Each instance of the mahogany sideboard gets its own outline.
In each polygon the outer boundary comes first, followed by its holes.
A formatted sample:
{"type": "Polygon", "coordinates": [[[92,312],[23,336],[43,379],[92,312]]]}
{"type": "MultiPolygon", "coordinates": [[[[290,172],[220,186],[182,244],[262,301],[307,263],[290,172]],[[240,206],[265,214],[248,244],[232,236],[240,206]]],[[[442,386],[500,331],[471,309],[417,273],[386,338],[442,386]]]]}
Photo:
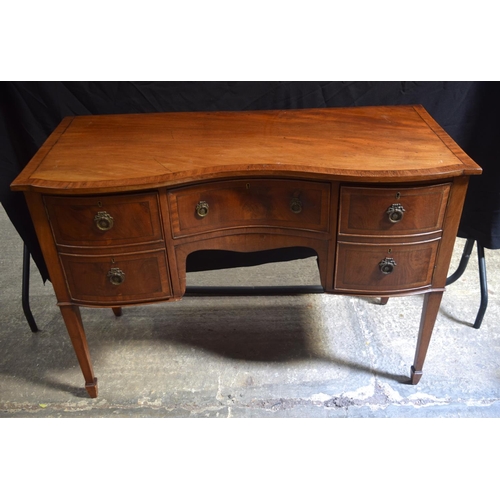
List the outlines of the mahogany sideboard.
{"type": "Polygon", "coordinates": [[[24,192],[61,311],[91,397],[97,397],[97,387],[79,307],[110,307],[119,316],[122,306],[181,299],[186,289],[186,262],[188,255],[197,250],[229,250],[243,253],[306,246],[317,254],[320,279],[325,293],[388,297],[425,293],[415,356],[411,371],[411,383],[418,384],[440,304],[470,175],[479,175],[482,169],[470,159],[420,105],[235,112],[193,112],[65,117],[10,187],[24,192]]]}

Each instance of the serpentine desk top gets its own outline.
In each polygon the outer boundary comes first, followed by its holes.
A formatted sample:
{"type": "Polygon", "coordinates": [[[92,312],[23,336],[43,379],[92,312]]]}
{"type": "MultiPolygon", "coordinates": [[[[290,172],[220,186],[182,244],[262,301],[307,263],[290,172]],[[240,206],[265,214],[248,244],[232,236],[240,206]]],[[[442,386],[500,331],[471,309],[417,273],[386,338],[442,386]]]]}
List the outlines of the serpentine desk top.
{"type": "Polygon", "coordinates": [[[171,186],[181,183],[220,177],[283,173],[289,176],[319,178],[389,182],[433,179],[478,174],[482,171],[449,137],[420,105],[412,106],[395,106],[235,112],[194,112],[67,117],[10,187],[15,190],[33,190],[57,193],[91,193],[138,190],[144,187],[171,186]]]}

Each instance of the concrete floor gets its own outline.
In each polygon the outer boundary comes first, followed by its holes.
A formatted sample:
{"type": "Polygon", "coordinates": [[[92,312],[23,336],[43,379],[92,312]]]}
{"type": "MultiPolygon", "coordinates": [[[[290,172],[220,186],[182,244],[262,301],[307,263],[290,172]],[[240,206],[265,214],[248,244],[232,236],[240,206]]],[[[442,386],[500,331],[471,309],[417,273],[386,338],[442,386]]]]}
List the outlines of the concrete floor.
{"type": "MultiPolygon", "coordinates": [[[[421,296],[391,299],[385,307],[375,299],[320,295],[269,297],[184,298],[181,302],[126,308],[122,317],[116,319],[109,309],[81,309],[99,388],[99,397],[91,400],[83,388],[84,381],[60,315],[50,282],[44,286],[33,263],[30,302],[40,332],[32,334],[24,317],[21,304],[22,242],[0,205],[0,416],[7,417],[413,417],[500,417],[500,252],[486,250],[489,293],[489,305],[480,330],[471,328],[480,303],[476,252],[462,278],[448,288],[443,300],[420,383],[416,387],[407,383],[413,359],[422,300],[421,296]]],[[[191,274],[188,285],[277,285],[318,284],[315,259],[245,269],[191,274]]],[[[457,240],[452,268],[457,266],[465,240],[457,240]]]]}

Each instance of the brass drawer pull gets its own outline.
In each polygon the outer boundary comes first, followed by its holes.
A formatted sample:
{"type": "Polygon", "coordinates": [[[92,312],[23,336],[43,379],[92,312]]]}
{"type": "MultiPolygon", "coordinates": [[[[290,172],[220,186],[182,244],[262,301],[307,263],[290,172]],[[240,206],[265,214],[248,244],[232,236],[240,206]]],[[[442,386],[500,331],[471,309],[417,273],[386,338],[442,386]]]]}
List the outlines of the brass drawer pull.
{"type": "Polygon", "coordinates": [[[394,259],[392,258],[384,258],[379,264],[380,271],[384,274],[390,274],[394,271],[394,267],[397,265],[394,259]]]}
{"type": "Polygon", "coordinates": [[[125,280],[125,273],[121,270],[118,268],[111,268],[107,275],[108,278],[111,284],[116,285],[121,285],[125,280]]]}
{"type": "Polygon", "coordinates": [[[400,222],[402,219],[404,215],[405,210],[403,206],[399,203],[395,203],[397,204],[392,204],[388,209],[386,213],[388,214],[389,220],[390,222],[395,223],[400,222]]]}
{"type": "Polygon", "coordinates": [[[108,213],[104,211],[101,211],[97,213],[98,214],[94,217],[94,221],[98,229],[102,231],[107,231],[111,229],[113,227],[114,221],[113,217],[108,213]]]}
{"type": "Polygon", "coordinates": [[[202,218],[207,216],[209,211],[209,207],[208,203],[204,201],[200,201],[196,206],[196,212],[199,217],[203,217],[202,218]]]}
{"type": "Polygon", "coordinates": [[[293,213],[297,214],[301,212],[302,210],[302,202],[297,198],[292,198],[292,199],[290,202],[290,209],[293,213]]]}

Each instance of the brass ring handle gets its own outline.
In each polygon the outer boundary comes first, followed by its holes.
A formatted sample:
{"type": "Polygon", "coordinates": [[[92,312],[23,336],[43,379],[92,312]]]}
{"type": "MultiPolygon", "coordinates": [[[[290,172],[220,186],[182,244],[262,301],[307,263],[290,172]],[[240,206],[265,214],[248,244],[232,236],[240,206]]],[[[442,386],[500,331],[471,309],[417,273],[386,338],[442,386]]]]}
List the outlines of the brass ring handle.
{"type": "Polygon", "coordinates": [[[404,215],[405,210],[403,206],[399,203],[396,203],[391,205],[386,212],[388,216],[390,222],[395,223],[400,222],[402,219],[404,215]]]}
{"type": "Polygon", "coordinates": [[[297,214],[301,212],[302,210],[302,202],[297,198],[292,198],[292,199],[290,202],[290,209],[293,213],[297,214]]]}
{"type": "Polygon", "coordinates": [[[98,229],[102,231],[107,231],[111,229],[113,227],[114,221],[113,217],[108,213],[104,211],[99,211],[94,218],[94,221],[98,229]]]}
{"type": "Polygon", "coordinates": [[[390,274],[394,271],[394,267],[397,265],[394,259],[392,258],[384,258],[379,264],[380,271],[384,274],[390,274]]]}
{"type": "Polygon", "coordinates": [[[207,216],[209,211],[209,207],[208,203],[204,201],[200,201],[196,206],[196,212],[199,217],[203,217],[202,218],[207,216]]]}
{"type": "Polygon", "coordinates": [[[118,268],[111,268],[109,272],[107,273],[107,277],[112,285],[121,285],[125,280],[125,273],[121,270],[118,268]]]}

